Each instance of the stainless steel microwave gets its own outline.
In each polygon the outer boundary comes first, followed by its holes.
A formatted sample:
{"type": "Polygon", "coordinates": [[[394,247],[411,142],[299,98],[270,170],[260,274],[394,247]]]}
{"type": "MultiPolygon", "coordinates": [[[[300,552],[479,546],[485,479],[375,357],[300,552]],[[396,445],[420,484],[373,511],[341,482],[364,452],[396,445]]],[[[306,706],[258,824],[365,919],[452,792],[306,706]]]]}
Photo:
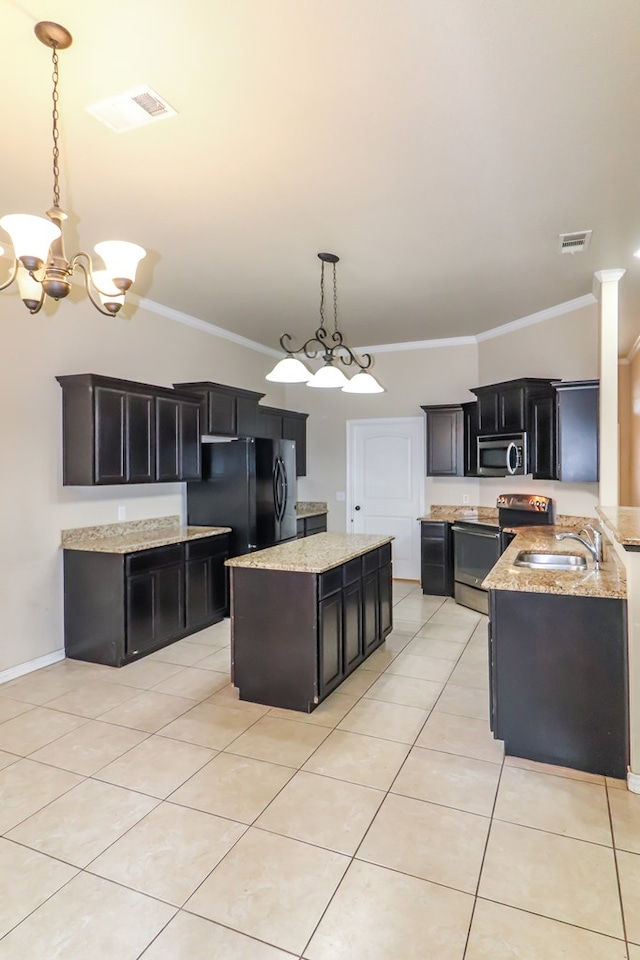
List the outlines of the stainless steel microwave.
{"type": "Polygon", "coordinates": [[[527,437],[525,433],[497,436],[481,436],[477,438],[477,475],[482,476],[495,476],[524,475],[527,471],[527,437]]]}

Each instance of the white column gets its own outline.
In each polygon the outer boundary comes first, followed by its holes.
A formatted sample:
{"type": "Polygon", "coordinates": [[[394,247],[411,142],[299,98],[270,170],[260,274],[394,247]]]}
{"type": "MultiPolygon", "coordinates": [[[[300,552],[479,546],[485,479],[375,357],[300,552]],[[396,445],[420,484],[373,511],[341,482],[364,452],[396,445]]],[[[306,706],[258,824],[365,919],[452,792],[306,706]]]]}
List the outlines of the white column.
{"type": "Polygon", "coordinates": [[[599,503],[604,506],[617,506],[619,502],[619,448],[618,425],[618,283],[626,272],[623,268],[597,271],[594,276],[600,282],[599,311],[600,356],[599,468],[600,472],[599,491],[599,503]]]}

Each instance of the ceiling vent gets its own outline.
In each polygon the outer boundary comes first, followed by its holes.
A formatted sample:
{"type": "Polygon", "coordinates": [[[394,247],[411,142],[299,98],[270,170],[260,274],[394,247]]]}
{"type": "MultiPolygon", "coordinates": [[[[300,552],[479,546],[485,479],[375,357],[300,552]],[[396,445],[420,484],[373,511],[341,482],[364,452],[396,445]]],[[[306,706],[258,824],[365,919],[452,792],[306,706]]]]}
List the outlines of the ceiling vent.
{"type": "Polygon", "coordinates": [[[562,254],[567,253],[575,253],[585,251],[589,245],[592,233],[592,230],[588,230],[570,233],[559,234],[559,239],[558,252],[562,254]]]}
{"type": "Polygon", "coordinates": [[[176,115],[176,111],[161,97],[149,87],[139,87],[124,94],[101,101],[86,108],[89,113],[110,129],[116,132],[124,132],[163,119],[176,115]]]}

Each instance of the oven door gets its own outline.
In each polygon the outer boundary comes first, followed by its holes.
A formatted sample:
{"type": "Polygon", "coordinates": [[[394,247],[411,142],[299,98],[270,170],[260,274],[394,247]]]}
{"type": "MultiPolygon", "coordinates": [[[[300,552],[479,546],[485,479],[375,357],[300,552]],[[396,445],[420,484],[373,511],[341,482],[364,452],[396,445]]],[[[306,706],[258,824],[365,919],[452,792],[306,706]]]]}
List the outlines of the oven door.
{"type": "Polygon", "coordinates": [[[475,525],[455,524],[453,528],[454,542],[454,581],[479,589],[484,579],[500,557],[500,534],[498,528],[486,527],[475,525]]]}

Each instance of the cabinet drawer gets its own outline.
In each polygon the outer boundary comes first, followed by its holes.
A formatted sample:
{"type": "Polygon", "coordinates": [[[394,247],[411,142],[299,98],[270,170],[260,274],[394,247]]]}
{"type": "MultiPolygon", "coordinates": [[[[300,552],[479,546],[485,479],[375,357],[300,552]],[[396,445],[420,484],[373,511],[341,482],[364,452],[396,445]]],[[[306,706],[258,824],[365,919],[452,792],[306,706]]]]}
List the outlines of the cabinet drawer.
{"type": "Polygon", "coordinates": [[[365,575],[377,570],[379,565],[378,560],[378,550],[374,549],[363,555],[363,571],[365,575]]]}
{"type": "Polygon", "coordinates": [[[163,547],[159,547],[133,553],[126,557],[125,569],[127,574],[134,574],[174,564],[180,564],[183,560],[183,544],[176,544],[163,547]]]}
{"type": "Polygon", "coordinates": [[[342,588],[342,566],[340,566],[319,575],[319,596],[321,599],[342,588]]]}
{"type": "Polygon", "coordinates": [[[347,585],[361,579],[362,575],[362,558],[358,557],[344,564],[342,568],[343,574],[343,584],[347,585]]]}
{"type": "Polygon", "coordinates": [[[378,566],[383,567],[391,562],[391,543],[384,545],[378,549],[377,553],[378,557],[378,566]]]}
{"type": "Polygon", "coordinates": [[[187,561],[207,558],[223,546],[224,538],[217,536],[212,536],[185,543],[186,559],[187,561]]]}

